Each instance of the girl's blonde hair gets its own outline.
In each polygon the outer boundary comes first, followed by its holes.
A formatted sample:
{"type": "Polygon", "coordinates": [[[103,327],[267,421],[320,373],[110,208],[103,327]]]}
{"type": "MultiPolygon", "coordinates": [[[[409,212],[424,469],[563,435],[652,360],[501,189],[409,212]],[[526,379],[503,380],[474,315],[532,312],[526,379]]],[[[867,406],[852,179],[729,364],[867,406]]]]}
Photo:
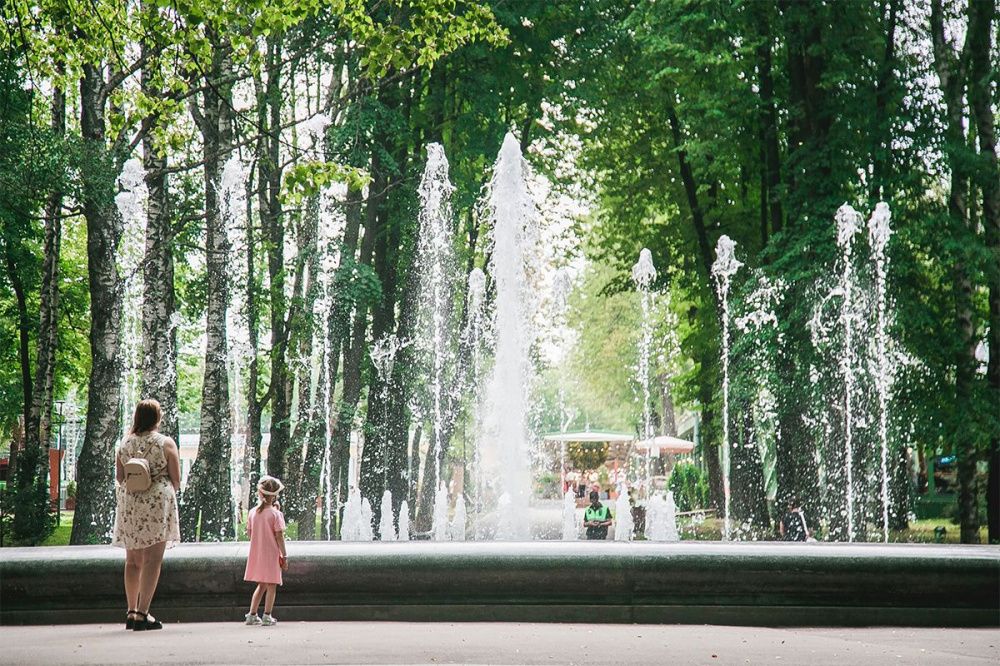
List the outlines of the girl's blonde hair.
{"type": "Polygon", "coordinates": [[[266,475],[261,477],[257,485],[257,488],[261,496],[261,500],[256,509],[259,514],[265,507],[273,505],[278,495],[284,487],[281,481],[275,477],[266,475]]]}

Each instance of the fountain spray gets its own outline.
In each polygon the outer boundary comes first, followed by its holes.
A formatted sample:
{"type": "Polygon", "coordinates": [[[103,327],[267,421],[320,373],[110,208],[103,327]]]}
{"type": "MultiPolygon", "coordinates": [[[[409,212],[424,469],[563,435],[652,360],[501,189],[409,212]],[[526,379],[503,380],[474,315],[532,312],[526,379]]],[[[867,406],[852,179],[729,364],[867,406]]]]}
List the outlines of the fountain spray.
{"type": "Polygon", "coordinates": [[[725,512],[724,525],[724,538],[727,542],[731,537],[730,502],[730,452],[729,429],[729,320],[730,316],[728,299],[732,276],[736,273],[743,264],[735,258],[735,243],[726,235],[722,235],[717,242],[716,259],[711,268],[711,272],[716,282],[721,305],[722,333],[723,406],[723,438],[722,463],[725,512]]]}
{"type": "Polygon", "coordinates": [[[892,232],[890,226],[891,213],[887,203],[879,202],[868,223],[870,245],[873,253],[876,277],[876,316],[877,374],[876,386],[879,404],[879,435],[881,450],[881,490],[883,533],[883,540],[888,544],[889,534],[889,511],[890,495],[888,477],[888,429],[887,424],[889,386],[890,382],[887,353],[886,292],[886,277],[888,261],[886,247],[892,232]]]}
{"type": "Polygon", "coordinates": [[[854,208],[845,203],[838,210],[835,217],[837,225],[837,244],[841,249],[842,269],[839,288],[843,295],[841,311],[841,322],[844,332],[844,353],[840,360],[840,365],[844,381],[845,433],[845,444],[847,487],[848,541],[854,541],[853,435],[853,399],[855,380],[853,369],[854,282],[853,267],[853,246],[855,238],[861,228],[862,217],[854,208]]]}
{"type": "Polygon", "coordinates": [[[651,440],[652,436],[650,402],[650,357],[652,342],[651,287],[657,275],[652,259],[650,250],[643,248],[640,252],[638,261],[632,268],[632,279],[640,293],[642,313],[641,334],[639,343],[638,380],[643,396],[643,438],[649,445],[646,452],[646,489],[647,497],[652,495],[652,458],[659,456],[659,450],[653,448],[651,440]]]}

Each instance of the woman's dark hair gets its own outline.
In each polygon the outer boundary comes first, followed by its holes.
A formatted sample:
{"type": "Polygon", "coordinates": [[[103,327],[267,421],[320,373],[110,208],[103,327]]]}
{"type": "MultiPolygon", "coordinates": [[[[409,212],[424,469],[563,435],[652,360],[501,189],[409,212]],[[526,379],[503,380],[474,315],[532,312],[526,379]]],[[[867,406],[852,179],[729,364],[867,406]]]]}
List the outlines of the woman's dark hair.
{"type": "Polygon", "coordinates": [[[134,413],[133,422],[131,429],[131,434],[140,434],[154,430],[161,420],[162,414],[161,406],[157,400],[153,399],[146,399],[140,401],[137,405],[134,413]]]}

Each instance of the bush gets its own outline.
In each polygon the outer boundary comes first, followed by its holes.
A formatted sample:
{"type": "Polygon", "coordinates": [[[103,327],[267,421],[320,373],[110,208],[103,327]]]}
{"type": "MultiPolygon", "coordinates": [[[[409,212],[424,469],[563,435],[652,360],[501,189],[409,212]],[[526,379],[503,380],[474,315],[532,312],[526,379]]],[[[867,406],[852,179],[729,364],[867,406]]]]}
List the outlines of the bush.
{"type": "Polygon", "coordinates": [[[688,462],[681,462],[674,467],[668,482],[668,488],[673,492],[676,505],[678,511],[690,511],[707,507],[708,501],[708,484],[707,475],[695,464],[688,462]]]}

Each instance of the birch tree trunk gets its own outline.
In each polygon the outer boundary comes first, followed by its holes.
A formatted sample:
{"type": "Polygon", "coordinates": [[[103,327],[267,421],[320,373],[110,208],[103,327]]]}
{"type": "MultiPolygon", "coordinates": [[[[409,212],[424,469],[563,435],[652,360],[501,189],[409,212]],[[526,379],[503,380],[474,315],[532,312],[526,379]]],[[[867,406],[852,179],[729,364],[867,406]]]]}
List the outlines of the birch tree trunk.
{"type": "Polygon", "coordinates": [[[259,211],[263,232],[267,238],[267,256],[269,280],[271,347],[270,387],[271,419],[267,466],[268,473],[279,478],[285,477],[287,473],[286,458],[290,444],[292,383],[287,364],[288,330],[286,319],[288,308],[285,292],[285,236],[283,215],[279,198],[281,183],[280,140],[282,99],[280,86],[281,68],[281,37],[273,36],[267,40],[265,59],[267,78],[259,106],[261,110],[258,117],[261,135],[258,144],[258,185],[259,211]]]}
{"type": "MultiPolygon", "coordinates": [[[[150,132],[146,132],[143,142],[145,181],[147,188],[147,220],[143,269],[142,333],[143,339],[143,357],[141,398],[154,398],[160,402],[163,413],[160,432],[179,442],[176,363],[177,357],[173,252],[173,235],[170,224],[169,193],[166,173],[167,158],[155,145],[150,132]]],[[[142,84],[145,95],[156,98],[161,92],[151,87],[152,72],[146,67],[142,73],[142,84]]]]}
{"type": "Polygon", "coordinates": [[[99,66],[88,64],[83,66],[83,76],[80,83],[81,132],[91,165],[81,171],[84,195],[82,207],[87,224],[88,277],[91,306],[90,338],[91,368],[88,385],[88,403],[83,447],[78,462],[78,488],[76,510],[71,539],[72,545],[108,542],[115,509],[113,456],[121,431],[121,361],[120,356],[123,286],[118,270],[117,254],[123,231],[123,223],[114,204],[114,185],[117,175],[115,162],[107,153],[105,141],[105,112],[106,94],[99,66]]]}
{"type": "Polygon", "coordinates": [[[230,47],[220,38],[215,44],[211,76],[204,97],[204,111],[199,113],[193,105],[192,111],[203,137],[206,237],[207,303],[206,312],[206,352],[202,399],[199,451],[184,492],[181,520],[182,537],[186,540],[220,540],[234,537],[231,486],[231,434],[227,357],[228,256],[229,242],[219,194],[220,178],[224,164],[230,153],[233,139],[231,110],[230,47]]]}

